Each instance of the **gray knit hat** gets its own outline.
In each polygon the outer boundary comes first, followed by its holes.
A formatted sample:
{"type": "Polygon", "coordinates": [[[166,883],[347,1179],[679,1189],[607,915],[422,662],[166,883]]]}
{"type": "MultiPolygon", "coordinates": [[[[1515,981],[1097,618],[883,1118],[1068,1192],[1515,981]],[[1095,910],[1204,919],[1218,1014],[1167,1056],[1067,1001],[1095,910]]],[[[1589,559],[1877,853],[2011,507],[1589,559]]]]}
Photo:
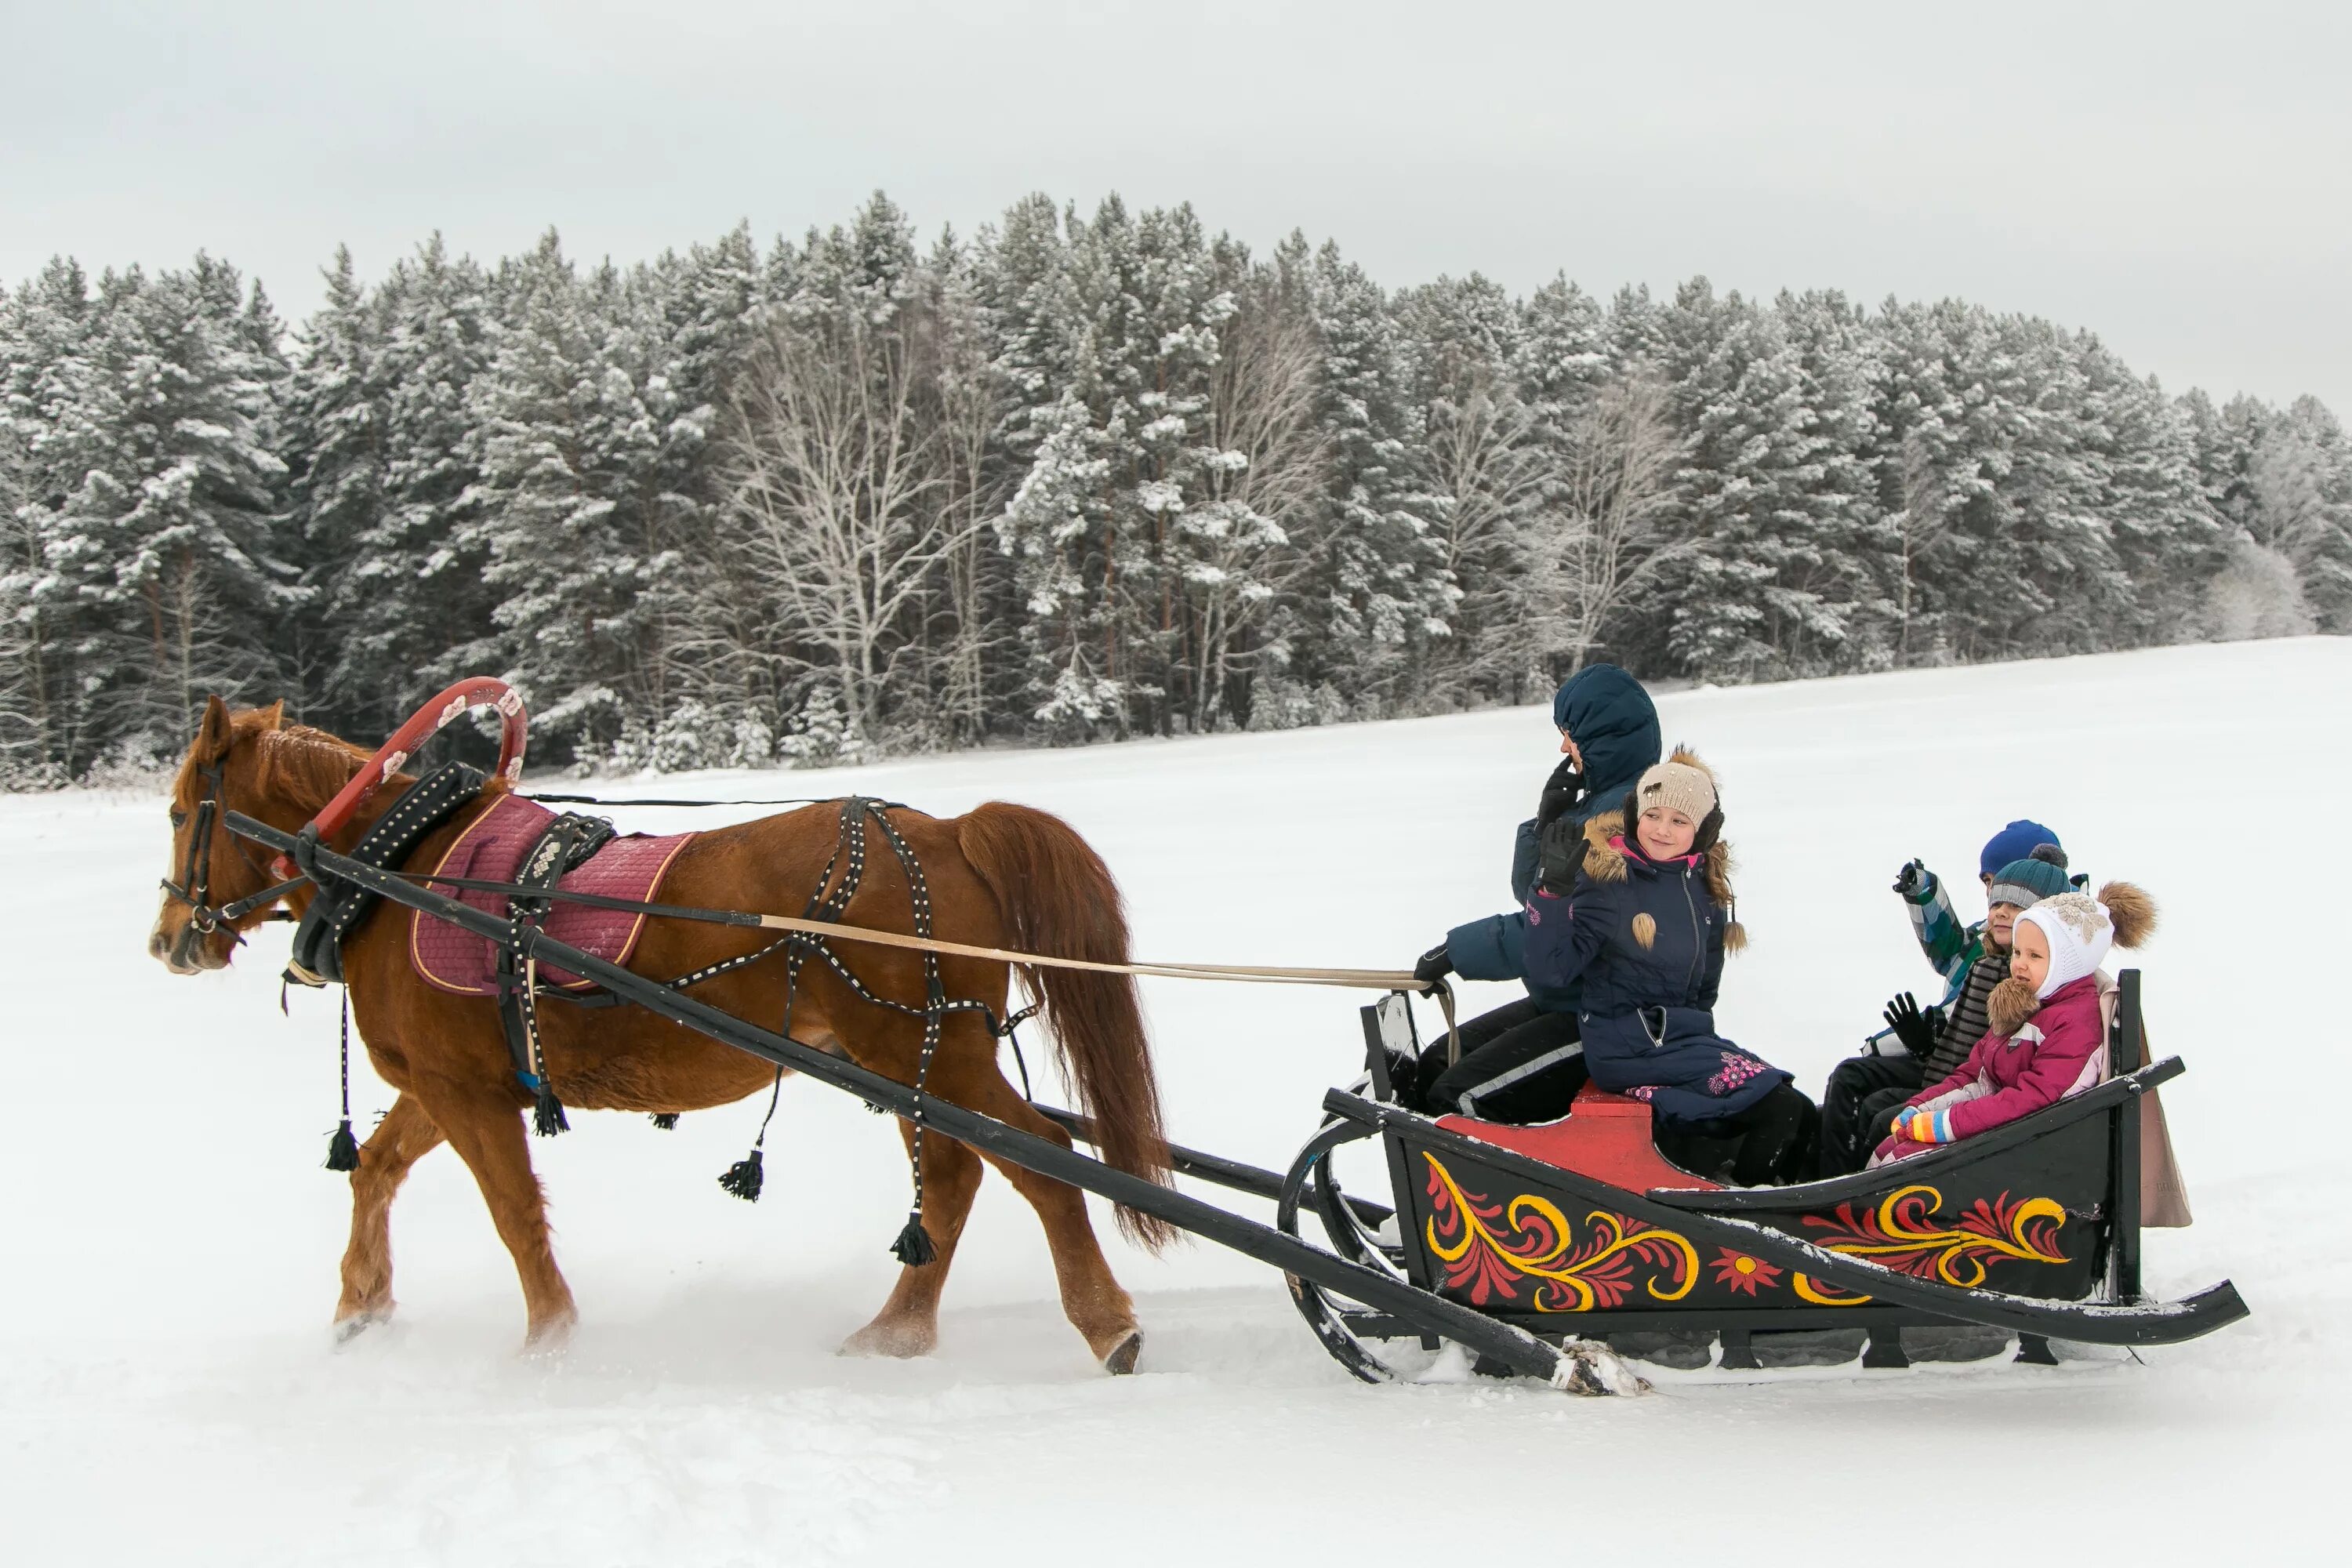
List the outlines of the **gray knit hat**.
{"type": "Polygon", "coordinates": [[[1989,904],[2010,904],[2021,910],[2031,908],[2040,900],[2073,890],[2064,854],[2057,846],[2046,844],[2037,847],[2030,857],[2010,862],[1995,873],[1988,893],[1989,904]]]}

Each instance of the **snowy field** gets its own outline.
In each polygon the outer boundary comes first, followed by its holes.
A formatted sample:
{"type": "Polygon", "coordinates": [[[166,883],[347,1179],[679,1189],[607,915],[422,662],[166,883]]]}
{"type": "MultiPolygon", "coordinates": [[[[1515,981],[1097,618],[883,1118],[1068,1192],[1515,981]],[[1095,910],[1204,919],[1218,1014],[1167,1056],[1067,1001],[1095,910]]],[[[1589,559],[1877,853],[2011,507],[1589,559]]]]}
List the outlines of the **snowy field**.
{"type": "MultiPolygon", "coordinates": [[[[0,799],[7,991],[0,1194],[0,1551],[11,1563],[1157,1563],[1990,1560],[2042,1562],[2328,1561],[2352,1384],[2352,1178],[2336,1063],[2342,1056],[2343,889],[2352,884],[2352,641],[2307,639],[1672,695],[1664,729],[1720,768],[1752,949],[1726,975],[1726,1029],[1817,1089],[1895,989],[1929,986],[1888,881],[1916,854],[1972,889],[1976,845],[2012,816],[2055,825],[2082,870],[2143,880],[2167,918],[2145,961],[2154,1043],[2191,1066],[2166,1100],[2200,1224],[2148,1236],[2148,1285],[2166,1295],[2232,1276],[2253,1316],[2210,1339],[2129,1362],[1845,1373],[1579,1402],[1526,1384],[1357,1385],[1316,1346],[1271,1272],[1198,1244],[1155,1262],[1106,1237],[1148,1332],[1141,1376],[1105,1377],[1061,1316],[1034,1219],[1001,1181],[986,1184],[948,1293],[939,1354],[907,1363],[835,1356],[887,1291],[907,1194],[897,1138],[848,1098],[788,1084],[756,1206],[725,1197],[713,1179],[748,1146],[756,1104],[689,1116],[669,1135],[637,1117],[590,1114],[535,1152],[583,1321],[567,1357],[523,1360],[520,1291],[468,1175],[445,1149],[422,1163],[394,1213],[400,1320],[338,1353],[327,1331],[348,1215],[345,1183],[317,1169],[335,1113],[334,994],[299,994],[278,1016],[275,927],[226,975],[174,980],[142,952],[168,843],[161,802],[88,794],[0,799]]],[[[1547,713],[1528,709],[1272,735],[933,760],[836,773],[665,778],[660,793],[882,793],[945,815],[1000,797],[1063,813],[1102,850],[1130,896],[1140,956],[1402,967],[1452,923],[1506,906],[1509,837],[1553,759],[1547,713]]],[[[1260,1163],[1283,1165],[1360,1053],[1352,993],[1144,983],[1175,1137],[1260,1163]]],[[[362,1131],[390,1092],[362,1075],[353,1090],[362,1131]]],[[[646,810],[623,825],[667,831],[709,816],[646,810]]]]}

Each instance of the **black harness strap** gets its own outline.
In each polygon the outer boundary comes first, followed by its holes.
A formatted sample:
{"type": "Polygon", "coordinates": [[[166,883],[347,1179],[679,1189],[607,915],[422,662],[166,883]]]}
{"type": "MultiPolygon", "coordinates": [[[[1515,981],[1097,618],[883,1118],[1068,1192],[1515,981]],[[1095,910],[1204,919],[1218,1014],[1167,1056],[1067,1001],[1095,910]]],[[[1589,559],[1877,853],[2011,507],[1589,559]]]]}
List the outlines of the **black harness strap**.
{"type": "Polygon", "coordinates": [[[550,894],[563,874],[582,864],[615,834],[609,821],[568,814],[554,818],[523,857],[509,902],[509,940],[498,952],[495,970],[501,1019],[516,1076],[534,1096],[534,1131],[543,1137],[568,1131],[568,1121],[547,1072],[537,1010],[539,986],[536,961],[527,956],[529,938],[537,934],[553,906],[550,894]]]}

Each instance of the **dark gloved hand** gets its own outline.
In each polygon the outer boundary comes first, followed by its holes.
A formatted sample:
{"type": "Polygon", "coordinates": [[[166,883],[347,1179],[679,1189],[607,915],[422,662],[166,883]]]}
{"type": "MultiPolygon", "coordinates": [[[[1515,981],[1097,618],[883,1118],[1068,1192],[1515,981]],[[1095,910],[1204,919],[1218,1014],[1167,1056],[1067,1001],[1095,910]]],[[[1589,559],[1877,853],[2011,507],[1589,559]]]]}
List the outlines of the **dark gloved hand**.
{"type": "Polygon", "coordinates": [[[1425,985],[1432,984],[1454,973],[1447,943],[1442,942],[1423,954],[1417,962],[1412,972],[1414,980],[1425,985]]]}
{"type": "Polygon", "coordinates": [[[1563,757],[1547,780],[1540,797],[1536,821],[1539,831],[1549,827],[1563,813],[1574,805],[1585,792],[1585,782],[1573,759],[1563,757]]]}
{"type": "Polygon", "coordinates": [[[1893,890],[1916,901],[1919,894],[1932,883],[1932,875],[1920,860],[1915,858],[1906,863],[1900,870],[1893,886],[1893,890]]]}
{"type": "Polygon", "coordinates": [[[1565,896],[1571,892],[1589,847],[1581,825],[1567,820],[1557,820],[1543,830],[1540,841],[1538,880],[1542,887],[1555,895],[1565,896]]]}
{"type": "Polygon", "coordinates": [[[1892,999],[1881,1015],[1900,1041],[1914,1057],[1924,1060],[1932,1051],[1943,1020],[1941,1009],[1934,1006],[1922,1012],[1911,993],[1906,992],[1892,999]]]}

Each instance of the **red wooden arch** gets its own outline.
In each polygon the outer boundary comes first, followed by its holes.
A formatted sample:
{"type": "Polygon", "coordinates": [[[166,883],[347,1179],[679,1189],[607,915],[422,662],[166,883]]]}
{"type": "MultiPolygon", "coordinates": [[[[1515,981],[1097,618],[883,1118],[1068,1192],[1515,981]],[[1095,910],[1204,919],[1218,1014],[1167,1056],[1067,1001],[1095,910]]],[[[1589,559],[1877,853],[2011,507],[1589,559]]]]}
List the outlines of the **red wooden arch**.
{"type": "MultiPolygon", "coordinates": [[[[494,708],[501,714],[502,731],[498,772],[510,785],[520,782],[528,736],[528,718],[521,698],[505,681],[489,677],[474,677],[456,682],[422,706],[383,744],[362,769],[311,821],[317,837],[324,841],[346,825],[385,779],[397,772],[429,739],[459,716],[480,708],[494,708]]],[[[289,860],[281,855],[277,860],[276,874],[289,879],[297,874],[289,860]]]]}

